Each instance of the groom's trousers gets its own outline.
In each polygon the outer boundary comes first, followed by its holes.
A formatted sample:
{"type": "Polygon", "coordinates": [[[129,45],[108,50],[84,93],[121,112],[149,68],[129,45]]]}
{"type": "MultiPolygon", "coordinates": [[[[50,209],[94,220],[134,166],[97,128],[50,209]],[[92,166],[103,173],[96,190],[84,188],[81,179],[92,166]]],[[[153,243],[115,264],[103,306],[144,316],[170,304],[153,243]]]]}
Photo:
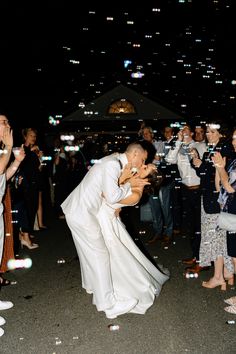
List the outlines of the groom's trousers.
{"type": "Polygon", "coordinates": [[[86,289],[87,292],[93,294],[93,302],[96,306],[98,311],[103,311],[111,307],[115,304],[115,300],[114,295],[110,269],[110,257],[99,225],[95,216],[91,215],[91,218],[82,225],[78,219],[78,214],[70,214],[66,216],[66,220],[72,234],[73,238],[80,262],[82,282],[82,287],[86,289]]]}

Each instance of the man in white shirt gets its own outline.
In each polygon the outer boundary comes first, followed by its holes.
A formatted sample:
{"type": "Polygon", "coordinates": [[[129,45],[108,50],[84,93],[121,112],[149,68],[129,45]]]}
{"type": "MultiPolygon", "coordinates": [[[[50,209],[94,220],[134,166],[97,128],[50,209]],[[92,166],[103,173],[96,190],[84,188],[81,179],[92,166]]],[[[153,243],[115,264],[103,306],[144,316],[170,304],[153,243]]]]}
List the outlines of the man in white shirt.
{"type": "Polygon", "coordinates": [[[185,125],[182,129],[180,129],[177,135],[177,139],[172,149],[170,149],[166,157],[166,161],[170,163],[177,163],[181,178],[182,178],[182,183],[186,186],[200,186],[200,180],[190,162],[191,162],[193,150],[197,151],[200,157],[201,158],[206,150],[206,145],[199,144],[192,139],[193,133],[190,126],[185,125]]]}
{"type": "Polygon", "coordinates": [[[101,229],[97,215],[104,197],[108,203],[113,204],[118,202],[131,194],[131,187],[139,187],[148,184],[146,179],[142,179],[136,176],[132,177],[129,182],[119,186],[118,181],[121,171],[126,164],[130,163],[132,167],[138,169],[144,164],[147,157],[147,153],[140,144],[133,143],[129,145],[124,154],[113,154],[100,159],[87,173],[84,178],[61,205],[73,238],[79,256],[82,279],[82,286],[89,293],[93,293],[93,302],[96,306],[98,311],[105,311],[107,318],[113,318],[129,311],[137,304],[137,299],[129,299],[123,300],[115,298],[111,279],[109,254],[105,244],[101,229]]]}
{"type": "MultiPolygon", "coordinates": [[[[194,265],[199,259],[199,253],[201,238],[201,200],[200,179],[197,175],[195,169],[191,166],[191,162],[193,154],[198,154],[201,158],[206,149],[206,147],[195,142],[192,137],[193,133],[191,126],[187,125],[180,129],[177,135],[177,140],[166,156],[166,161],[173,164],[177,163],[182,182],[181,189],[183,212],[182,227],[182,231],[186,232],[190,238],[190,240],[192,251],[192,258],[183,260],[183,263],[189,265],[194,265]]],[[[196,270],[200,271],[202,270],[199,266],[196,270]]]]}

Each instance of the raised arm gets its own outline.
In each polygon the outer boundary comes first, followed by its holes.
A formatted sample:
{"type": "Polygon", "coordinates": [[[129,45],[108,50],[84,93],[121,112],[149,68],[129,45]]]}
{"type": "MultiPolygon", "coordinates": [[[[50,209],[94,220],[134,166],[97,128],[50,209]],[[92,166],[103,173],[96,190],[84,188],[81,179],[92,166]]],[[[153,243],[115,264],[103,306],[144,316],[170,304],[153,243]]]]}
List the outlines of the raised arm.
{"type": "Polygon", "coordinates": [[[145,186],[141,187],[132,188],[132,194],[124,199],[123,199],[118,202],[125,205],[129,205],[131,206],[137,204],[140,200],[141,199],[144,187],[145,186]]]}
{"type": "Polygon", "coordinates": [[[120,177],[120,178],[126,180],[124,181],[129,181],[131,182],[131,186],[132,194],[125,198],[119,201],[119,203],[126,205],[134,205],[138,203],[142,197],[144,186],[150,184],[148,181],[147,176],[151,174],[154,171],[156,171],[156,166],[153,164],[149,164],[147,165],[143,165],[137,173],[133,170],[133,172],[131,166],[127,165],[125,167],[120,177]],[[135,178],[141,182],[143,183],[138,186],[132,186],[132,182],[135,178]],[[128,179],[127,177],[129,173],[131,175],[128,179]]]}
{"type": "Polygon", "coordinates": [[[1,174],[5,173],[7,165],[8,165],[10,158],[13,145],[13,133],[9,126],[6,126],[3,131],[2,142],[4,145],[4,146],[0,159],[0,174],[1,174]]]}

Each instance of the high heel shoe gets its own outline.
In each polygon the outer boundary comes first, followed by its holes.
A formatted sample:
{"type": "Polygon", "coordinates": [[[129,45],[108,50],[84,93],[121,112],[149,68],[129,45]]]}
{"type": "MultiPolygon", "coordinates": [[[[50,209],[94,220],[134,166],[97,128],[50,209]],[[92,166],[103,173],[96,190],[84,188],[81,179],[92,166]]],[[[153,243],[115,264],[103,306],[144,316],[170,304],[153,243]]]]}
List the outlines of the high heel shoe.
{"type": "Polygon", "coordinates": [[[43,225],[44,226],[39,226],[39,230],[41,231],[48,230],[48,227],[43,225]]]}
{"type": "Polygon", "coordinates": [[[234,314],[236,314],[236,306],[232,305],[232,306],[225,307],[224,310],[229,313],[234,314]]]}
{"type": "Polygon", "coordinates": [[[226,291],[226,282],[224,281],[219,281],[211,280],[214,278],[212,278],[208,281],[203,281],[202,284],[203,287],[211,289],[220,286],[222,291],[226,291]]]}
{"type": "Polygon", "coordinates": [[[20,241],[22,250],[24,245],[26,247],[29,249],[35,249],[39,247],[39,245],[35,243],[31,243],[26,241],[27,240],[22,239],[20,241]]]}
{"type": "Polygon", "coordinates": [[[231,306],[236,306],[236,296],[231,297],[229,298],[224,300],[224,302],[231,306]]]}

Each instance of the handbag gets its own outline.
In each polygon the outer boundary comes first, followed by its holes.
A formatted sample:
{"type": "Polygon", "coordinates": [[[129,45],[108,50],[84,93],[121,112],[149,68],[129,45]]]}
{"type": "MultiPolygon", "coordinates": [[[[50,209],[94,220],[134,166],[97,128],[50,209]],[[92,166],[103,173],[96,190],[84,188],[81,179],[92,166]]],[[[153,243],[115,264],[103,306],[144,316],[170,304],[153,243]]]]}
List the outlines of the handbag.
{"type": "Polygon", "coordinates": [[[235,232],[236,234],[236,214],[233,214],[221,211],[218,217],[217,226],[221,229],[232,232],[235,232]]]}

